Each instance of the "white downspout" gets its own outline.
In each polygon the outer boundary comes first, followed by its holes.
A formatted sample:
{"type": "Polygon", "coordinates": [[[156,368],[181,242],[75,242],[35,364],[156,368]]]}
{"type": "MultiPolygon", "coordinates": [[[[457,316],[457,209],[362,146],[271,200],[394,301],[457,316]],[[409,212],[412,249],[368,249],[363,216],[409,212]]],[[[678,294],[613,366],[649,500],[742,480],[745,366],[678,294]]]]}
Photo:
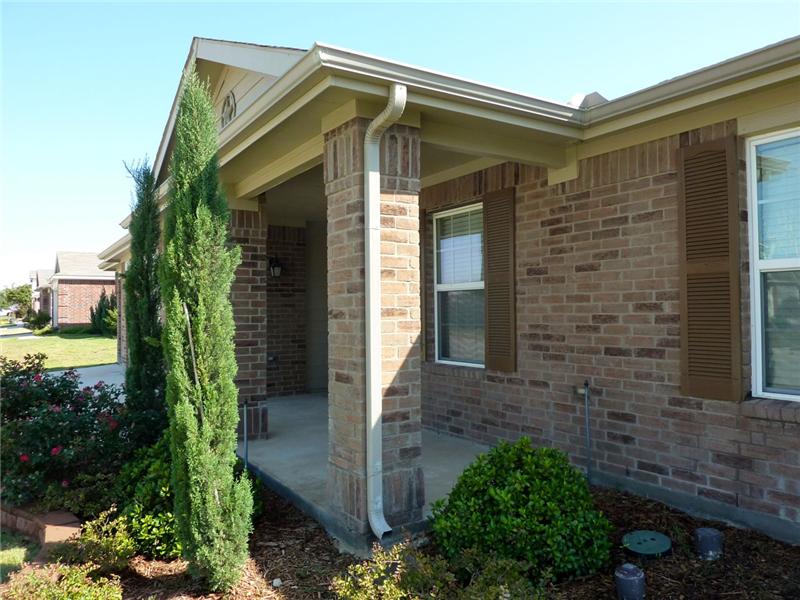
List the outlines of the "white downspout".
{"type": "Polygon", "coordinates": [[[368,516],[371,529],[379,540],[392,530],[386,520],[383,507],[382,422],[381,308],[380,211],[380,141],[383,133],[401,117],[406,106],[407,89],[405,85],[392,84],[387,106],[369,125],[365,134],[364,147],[365,244],[365,280],[366,362],[366,430],[367,494],[368,516]]]}

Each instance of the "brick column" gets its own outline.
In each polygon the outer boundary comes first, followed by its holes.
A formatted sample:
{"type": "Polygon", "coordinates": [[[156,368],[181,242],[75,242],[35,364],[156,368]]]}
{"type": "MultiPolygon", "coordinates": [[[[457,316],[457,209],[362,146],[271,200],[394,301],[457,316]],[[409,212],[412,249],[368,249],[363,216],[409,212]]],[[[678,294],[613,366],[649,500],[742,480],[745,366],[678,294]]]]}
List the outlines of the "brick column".
{"type": "MultiPolygon", "coordinates": [[[[421,464],[420,306],[419,219],[418,207],[419,179],[419,131],[405,126],[394,126],[385,133],[381,145],[381,213],[383,438],[384,506],[389,524],[395,528],[421,520],[424,501],[424,486],[421,464]]],[[[364,237],[363,141],[368,121],[359,117],[325,134],[324,168],[327,202],[328,240],[329,418],[329,469],[328,486],[332,515],[348,531],[359,536],[369,531],[366,509],[365,382],[364,237]]]]}
{"type": "Polygon", "coordinates": [[[257,211],[240,210],[236,209],[230,211],[230,239],[241,246],[241,264],[237,269],[231,292],[231,296],[236,330],[235,335],[235,348],[238,367],[236,382],[239,392],[239,402],[264,400],[266,396],[267,340],[267,328],[266,283],[267,279],[266,222],[263,203],[257,211]]]}

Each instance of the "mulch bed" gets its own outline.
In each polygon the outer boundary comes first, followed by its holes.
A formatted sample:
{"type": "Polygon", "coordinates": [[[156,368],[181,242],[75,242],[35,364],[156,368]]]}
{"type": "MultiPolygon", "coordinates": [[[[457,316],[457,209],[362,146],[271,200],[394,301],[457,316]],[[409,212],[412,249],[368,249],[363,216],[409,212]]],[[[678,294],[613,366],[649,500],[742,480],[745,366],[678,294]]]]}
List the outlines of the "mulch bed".
{"type": "MultiPolygon", "coordinates": [[[[281,600],[333,598],[328,588],[334,576],[345,572],[348,565],[356,561],[355,557],[340,553],[322,527],[287,501],[268,490],[263,490],[264,514],[255,525],[251,541],[251,558],[239,583],[225,598],[235,600],[258,598],[281,600]],[[281,580],[279,588],[271,584],[277,579],[281,580]]],[[[131,571],[121,576],[124,599],[216,600],[224,597],[220,594],[204,594],[188,575],[184,561],[160,562],[137,557],[131,564],[131,571]]]]}
{"type": "MultiPolygon", "coordinates": [[[[646,572],[647,600],[749,600],[800,599],[800,547],[783,544],[758,533],[694,518],[659,503],[616,491],[595,488],[596,505],[608,516],[615,528],[612,535],[615,549],[611,566],[602,573],[580,580],[559,584],[552,589],[553,597],[560,600],[616,599],[613,580],[614,567],[627,561],[636,562],[626,555],[621,546],[622,534],[634,529],[650,529],[663,532],[673,540],[673,551],[670,556],[640,564],[646,572]],[[715,562],[698,561],[692,553],[692,532],[699,526],[713,526],[722,530],[725,536],[724,558],[715,562]]],[[[250,560],[240,584],[227,598],[263,598],[281,600],[332,598],[328,585],[334,575],[341,574],[356,559],[339,553],[322,528],[287,502],[270,492],[265,492],[265,513],[256,526],[252,539],[250,560]],[[281,586],[273,589],[272,581],[279,578],[281,586]]],[[[140,559],[133,561],[131,571],[122,577],[125,598],[216,599],[221,595],[203,595],[188,576],[181,561],[163,562],[140,559]]]]}
{"type": "Polygon", "coordinates": [[[625,562],[633,562],[645,570],[647,599],[692,600],[726,599],[733,600],[800,600],[800,547],[783,544],[755,531],[739,529],[722,523],[697,519],[658,502],[612,490],[593,488],[596,506],[607,516],[614,526],[612,564],[605,572],[583,580],[560,584],[556,589],[556,597],[565,600],[581,600],[615,598],[613,568],[625,562]],[[671,537],[673,548],[670,556],[643,562],[631,559],[622,547],[622,535],[636,528],[659,531],[671,537]],[[724,533],[724,553],[722,559],[711,563],[694,558],[692,536],[695,529],[703,526],[716,527],[724,533]]]}

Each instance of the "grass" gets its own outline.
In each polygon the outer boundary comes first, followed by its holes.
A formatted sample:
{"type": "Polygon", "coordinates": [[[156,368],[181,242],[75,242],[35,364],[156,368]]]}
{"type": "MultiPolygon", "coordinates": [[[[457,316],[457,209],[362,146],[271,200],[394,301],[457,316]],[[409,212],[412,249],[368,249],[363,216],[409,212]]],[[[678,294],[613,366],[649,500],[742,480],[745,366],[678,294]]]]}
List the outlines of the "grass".
{"type": "Polygon", "coordinates": [[[84,333],[55,333],[49,335],[30,337],[22,339],[4,339],[0,336],[0,354],[14,360],[21,360],[26,354],[43,353],[48,356],[44,366],[48,369],[56,369],[75,368],[115,363],[117,359],[116,352],[116,338],[84,333]]]}
{"type": "Polygon", "coordinates": [[[4,583],[7,579],[10,573],[19,569],[24,562],[32,560],[38,551],[39,547],[36,543],[16,533],[8,531],[0,531],[0,583],[4,583]]]}

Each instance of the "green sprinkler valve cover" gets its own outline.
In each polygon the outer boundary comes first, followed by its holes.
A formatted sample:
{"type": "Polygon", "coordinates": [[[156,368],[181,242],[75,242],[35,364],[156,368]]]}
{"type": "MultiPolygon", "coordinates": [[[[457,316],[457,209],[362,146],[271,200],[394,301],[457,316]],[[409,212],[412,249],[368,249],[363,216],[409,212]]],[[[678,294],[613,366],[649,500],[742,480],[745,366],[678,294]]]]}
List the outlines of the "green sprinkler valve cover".
{"type": "Polygon", "coordinates": [[[671,540],[665,535],[656,531],[646,530],[637,530],[628,533],[623,536],[623,545],[627,550],[635,555],[645,558],[658,558],[668,554],[671,550],[671,540]]]}

